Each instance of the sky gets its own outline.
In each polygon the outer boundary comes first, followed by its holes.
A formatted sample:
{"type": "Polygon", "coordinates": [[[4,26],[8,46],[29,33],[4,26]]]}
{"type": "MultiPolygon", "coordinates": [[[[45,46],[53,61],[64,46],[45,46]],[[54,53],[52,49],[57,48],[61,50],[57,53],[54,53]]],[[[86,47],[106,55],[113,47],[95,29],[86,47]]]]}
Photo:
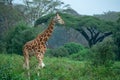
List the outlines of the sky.
{"type": "MultiPolygon", "coordinates": [[[[80,14],[84,15],[88,15],[101,14],[105,12],[112,11],[120,12],[120,0],[60,0],[66,4],[70,4],[71,8],[72,8],[80,14]]],[[[22,0],[15,0],[15,4],[16,2],[21,3],[22,0]]]]}

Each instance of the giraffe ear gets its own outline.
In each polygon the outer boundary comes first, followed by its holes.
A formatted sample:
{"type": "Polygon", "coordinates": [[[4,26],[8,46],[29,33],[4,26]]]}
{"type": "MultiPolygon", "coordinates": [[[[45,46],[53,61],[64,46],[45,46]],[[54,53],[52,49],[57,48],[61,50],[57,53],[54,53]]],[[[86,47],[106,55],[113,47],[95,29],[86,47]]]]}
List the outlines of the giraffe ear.
{"type": "Polygon", "coordinates": [[[57,17],[59,14],[57,11],[56,13],[57,17]]]}
{"type": "Polygon", "coordinates": [[[58,12],[57,14],[56,12],[56,17],[60,17],[58,12]]]}

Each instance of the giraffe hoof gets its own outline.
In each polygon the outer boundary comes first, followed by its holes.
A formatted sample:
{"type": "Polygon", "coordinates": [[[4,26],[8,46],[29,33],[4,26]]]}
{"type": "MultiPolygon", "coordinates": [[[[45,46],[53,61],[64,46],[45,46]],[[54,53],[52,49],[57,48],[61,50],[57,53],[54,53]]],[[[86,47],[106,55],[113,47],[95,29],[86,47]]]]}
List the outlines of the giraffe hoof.
{"type": "Polygon", "coordinates": [[[41,66],[42,66],[43,69],[45,66],[45,64],[43,62],[41,66]]]}

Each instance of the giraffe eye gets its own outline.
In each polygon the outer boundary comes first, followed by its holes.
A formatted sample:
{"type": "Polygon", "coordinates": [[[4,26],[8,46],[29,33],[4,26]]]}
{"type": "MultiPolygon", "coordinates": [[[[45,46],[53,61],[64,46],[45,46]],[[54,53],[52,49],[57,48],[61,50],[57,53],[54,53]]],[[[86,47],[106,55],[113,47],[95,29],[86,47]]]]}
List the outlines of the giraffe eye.
{"type": "Polygon", "coordinates": [[[61,19],[57,19],[58,22],[62,20],[61,19]]]}
{"type": "Polygon", "coordinates": [[[58,19],[59,22],[61,19],[58,19]]]}

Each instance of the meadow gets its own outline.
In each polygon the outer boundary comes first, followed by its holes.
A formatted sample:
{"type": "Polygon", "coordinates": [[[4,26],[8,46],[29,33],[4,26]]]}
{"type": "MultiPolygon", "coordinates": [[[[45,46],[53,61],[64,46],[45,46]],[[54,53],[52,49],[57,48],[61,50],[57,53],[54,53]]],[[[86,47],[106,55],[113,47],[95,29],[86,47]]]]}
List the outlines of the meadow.
{"type": "MultiPolygon", "coordinates": [[[[116,62],[110,67],[101,66],[95,67],[91,65],[89,61],[76,61],[68,58],[62,57],[45,57],[44,62],[46,65],[46,67],[40,70],[39,69],[40,75],[41,76],[37,76],[36,71],[37,73],[36,64],[37,66],[37,61],[35,57],[33,57],[29,60],[31,60],[30,64],[30,68],[31,80],[120,80],[120,62],[116,62]]],[[[14,54],[9,54],[11,55],[5,54],[0,54],[0,80],[25,80],[29,79],[25,75],[26,70],[24,70],[22,66],[23,64],[23,56],[18,55],[14,54]]]]}

